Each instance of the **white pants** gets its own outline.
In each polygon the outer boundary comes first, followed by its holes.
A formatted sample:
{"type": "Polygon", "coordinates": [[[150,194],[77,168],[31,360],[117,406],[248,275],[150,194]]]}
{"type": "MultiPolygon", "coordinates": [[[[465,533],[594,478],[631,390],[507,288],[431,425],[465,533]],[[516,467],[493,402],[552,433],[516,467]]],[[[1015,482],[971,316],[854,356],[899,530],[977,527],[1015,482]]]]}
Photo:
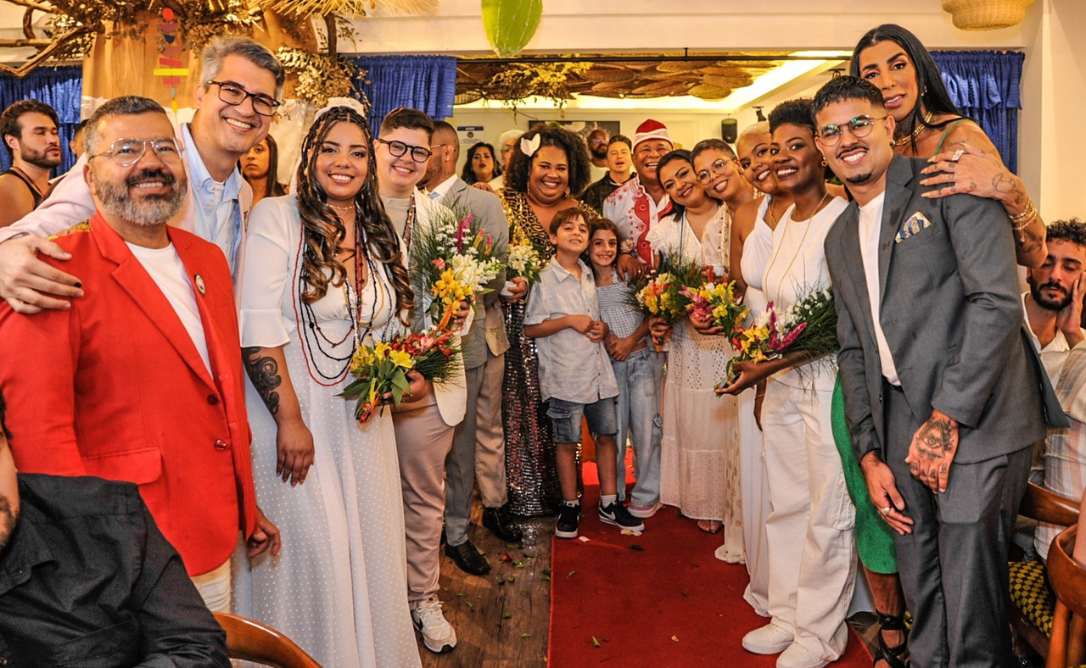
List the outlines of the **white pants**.
{"type": "Polygon", "coordinates": [[[743,529],[747,569],[750,579],[744,598],[760,616],[768,616],[768,594],[769,572],[768,549],[765,527],[770,508],[764,453],[763,435],[754,418],[755,392],[745,392],[740,395],[740,476],[742,491],[743,529]]]}
{"type": "Polygon", "coordinates": [[[856,514],[846,491],[841,461],[833,440],[831,421],[831,391],[789,387],[773,380],[768,384],[762,414],[771,512],[766,521],[769,556],[768,610],[774,623],[793,632],[795,639],[811,654],[832,662],[841,656],[847,644],[846,615],[853,592],[856,567],[853,527],[856,514]]]}
{"type": "Polygon", "coordinates": [[[231,568],[230,559],[210,572],[190,577],[209,610],[215,612],[230,613],[232,601],[231,568]]]}

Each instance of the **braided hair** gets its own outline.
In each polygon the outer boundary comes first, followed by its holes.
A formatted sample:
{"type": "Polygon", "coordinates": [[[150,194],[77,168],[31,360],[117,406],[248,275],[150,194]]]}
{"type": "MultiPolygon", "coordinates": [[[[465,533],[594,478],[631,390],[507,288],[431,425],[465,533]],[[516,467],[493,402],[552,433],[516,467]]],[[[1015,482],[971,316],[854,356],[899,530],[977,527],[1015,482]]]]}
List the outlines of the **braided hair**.
{"type": "MultiPolygon", "coordinates": [[[[361,128],[367,144],[369,165],[363,185],[354,198],[357,214],[356,225],[363,233],[374,259],[386,265],[396,294],[396,308],[399,313],[409,312],[415,302],[398,237],[378,195],[372,133],[366,120],[355,110],[346,106],[338,106],[330,109],[314,122],[303,142],[301,149],[302,160],[297,171],[297,200],[302,222],[305,246],[300,274],[306,287],[302,294],[303,303],[312,304],[325,296],[329,285],[341,285],[346,279],[346,269],[336,258],[346,234],[345,226],[327,203],[327,195],[315,177],[318,154],[332,127],[341,122],[351,123],[361,128]]],[[[356,234],[356,246],[362,242],[362,235],[356,234]]]]}

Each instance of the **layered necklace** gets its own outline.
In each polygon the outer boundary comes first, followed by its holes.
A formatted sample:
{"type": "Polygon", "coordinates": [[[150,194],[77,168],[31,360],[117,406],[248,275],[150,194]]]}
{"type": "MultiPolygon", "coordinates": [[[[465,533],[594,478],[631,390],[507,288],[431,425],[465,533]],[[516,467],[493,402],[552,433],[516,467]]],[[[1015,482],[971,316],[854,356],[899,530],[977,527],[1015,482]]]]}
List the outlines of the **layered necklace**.
{"type": "MultiPolygon", "coordinates": [[[[803,235],[797,245],[795,253],[782,274],[780,282],[777,287],[777,293],[775,302],[779,307],[784,282],[799,256],[803,254],[806,239],[814,218],[830,195],[827,190],[822,197],[810,217],[801,221],[794,218],[797,206],[793,203],[792,218],[786,222],[805,223],[803,235]]],[[[789,233],[790,225],[782,231],[782,243],[775,247],[763,276],[768,277],[778,258],[780,249],[783,245],[783,236],[789,233]]],[[[804,264],[804,280],[806,280],[806,268],[804,264]]],[[[801,287],[806,288],[811,286],[804,285],[801,287]]]]}
{"type": "Polygon", "coordinates": [[[894,147],[900,147],[905,146],[911,142],[915,141],[922,131],[931,123],[933,116],[930,112],[926,112],[923,118],[923,123],[917,123],[915,128],[911,134],[898,138],[894,140],[894,147]]]}
{"type": "Polygon", "coordinates": [[[354,262],[354,281],[345,276],[342,288],[351,326],[342,337],[329,336],[321,327],[322,320],[315,312],[312,304],[305,303],[300,296],[307,287],[300,271],[306,241],[304,229],[301,235],[295,260],[297,288],[292,292],[296,320],[299,324],[299,339],[310,377],[320,385],[327,387],[336,386],[346,378],[355,352],[372,330],[379,313],[383,313],[386,301],[391,299],[387,283],[375,279],[378,268],[368,250],[368,242],[360,220],[361,214],[355,206],[345,207],[329,205],[333,209],[341,211],[355,210],[355,243],[352,255],[354,262]],[[372,277],[375,295],[370,305],[368,316],[363,318],[363,290],[368,282],[367,277],[372,277]],[[352,345],[344,347],[349,340],[352,345]]]}

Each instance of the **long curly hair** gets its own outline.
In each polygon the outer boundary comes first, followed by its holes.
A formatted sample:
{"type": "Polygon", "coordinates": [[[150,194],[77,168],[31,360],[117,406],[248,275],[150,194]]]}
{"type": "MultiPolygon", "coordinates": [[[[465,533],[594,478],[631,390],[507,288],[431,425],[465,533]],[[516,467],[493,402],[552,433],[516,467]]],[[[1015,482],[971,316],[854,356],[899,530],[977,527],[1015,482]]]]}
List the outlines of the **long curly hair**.
{"type": "MultiPolygon", "coordinates": [[[[859,41],[854,50],[850,65],[850,75],[863,78],[860,68],[860,54],[867,48],[888,40],[900,46],[914,66],[920,100],[895,129],[895,135],[899,137],[910,136],[918,124],[930,128],[942,128],[956,119],[952,118],[939,122],[926,123],[920,110],[921,104],[929,112],[935,115],[947,115],[967,118],[957,107],[952,100],[942,79],[940,71],[932,56],[915,35],[908,30],[896,24],[883,24],[867,32],[859,41]]],[[[910,141],[915,148],[915,138],[910,141]]]]}
{"type": "MultiPolygon", "coordinates": [[[[378,195],[372,133],[366,120],[351,107],[337,106],[327,111],[314,122],[303,142],[301,149],[302,160],[297,171],[297,199],[302,222],[305,245],[300,277],[307,288],[301,293],[304,303],[311,304],[326,296],[329,285],[339,286],[347,279],[346,268],[336,259],[336,254],[345,249],[341,246],[346,234],[345,226],[327,203],[327,195],[315,177],[318,153],[332,127],[341,122],[352,123],[363,131],[368,151],[369,168],[362,187],[355,197],[357,214],[356,226],[364,235],[368,249],[374,259],[388,267],[396,297],[396,308],[399,313],[409,312],[415,301],[399,239],[378,195]]],[[[361,244],[363,235],[356,233],[356,247],[361,244]]]]}
{"type": "MultiPolygon", "coordinates": [[[[545,127],[538,130],[533,130],[522,135],[521,140],[532,140],[538,134],[541,139],[539,149],[550,146],[562,150],[566,155],[568,163],[568,186],[572,195],[577,198],[589,184],[591,179],[590,160],[585,142],[577,135],[567,130],[560,128],[545,127]]],[[[532,163],[539,150],[531,157],[525,155],[521,149],[521,141],[516,141],[514,145],[514,149],[509,168],[505,176],[505,188],[525,194],[532,163]]]]}

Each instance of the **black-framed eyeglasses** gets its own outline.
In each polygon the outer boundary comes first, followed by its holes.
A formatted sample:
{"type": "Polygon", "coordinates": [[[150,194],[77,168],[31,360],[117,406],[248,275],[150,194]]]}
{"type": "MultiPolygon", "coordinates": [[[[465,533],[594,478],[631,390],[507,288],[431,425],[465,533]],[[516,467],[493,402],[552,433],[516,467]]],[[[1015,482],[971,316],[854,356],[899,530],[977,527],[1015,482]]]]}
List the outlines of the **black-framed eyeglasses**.
{"type": "Polygon", "coordinates": [[[426,163],[432,154],[431,150],[425,147],[419,146],[413,146],[397,140],[388,141],[378,138],[378,142],[386,145],[390,154],[394,157],[402,157],[410,150],[411,159],[417,163],[426,163]]]}
{"type": "Polygon", "coordinates": [[[704,185],[709,183],[714,177],[724,173],[729,165],[732,161],[729,159],[718,159],[710,165],[710,169],[697,172],[696,179],[698,183],[704,185]]]}
{"type": "Polygon", "coordinates": [[[819,129],[818,135],[824,145],[835,145],[840,139],[843,133],[843,128],[848,128],[849,132],[856,138],[862,138],[867,136],[871,133],[875,120],[885,119],[885,116],[879,117],[874,117],[867,115],[862,115],[854,118],[843,124],[828,124],[819,129]]]}
{"type": "Polygon", "coordinates": [[[219,90],[218,97],[223,102],[235,106],[240,106],[248,98],[252,98],[253,111],[259,115],[268,117],[274,116],[281,103],[265,95],[250,93],[239,85],[232,82],[223,82],[211,80],[205,85],[217,85],[219,90]]]}
{"type": "Polygon", "coordinates": [[[118,166],[127,167],[138,162],[145,154],[149,145],[153,154],[164,162],[174,164],[179,163],[182,151],[174,138],[162,138],[152,140],[120,139],[111,144],[110,150],[91,155],[87,160],[99,157],[110,157],[118,166]]]}

